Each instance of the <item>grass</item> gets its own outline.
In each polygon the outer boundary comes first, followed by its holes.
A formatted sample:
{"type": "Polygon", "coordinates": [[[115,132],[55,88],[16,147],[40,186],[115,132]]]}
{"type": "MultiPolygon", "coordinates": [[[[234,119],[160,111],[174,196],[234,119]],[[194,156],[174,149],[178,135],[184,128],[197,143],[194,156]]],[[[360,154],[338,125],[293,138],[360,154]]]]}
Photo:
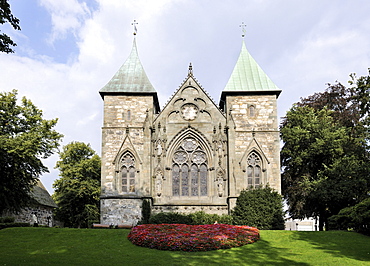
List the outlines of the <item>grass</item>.
{"type": "Polygon", "coordinates": [[[352,232],[331,231],[325,232],[270,231],[261,231],[261,239],[255,243],[237,248],[204,252],[176,252],[155,250],[136,246],[126,239],[130,230],[76,229],[40,228],[9,228],[0,230],[0,265],[337,265],[370,265],[370,237],[352,232]]]}

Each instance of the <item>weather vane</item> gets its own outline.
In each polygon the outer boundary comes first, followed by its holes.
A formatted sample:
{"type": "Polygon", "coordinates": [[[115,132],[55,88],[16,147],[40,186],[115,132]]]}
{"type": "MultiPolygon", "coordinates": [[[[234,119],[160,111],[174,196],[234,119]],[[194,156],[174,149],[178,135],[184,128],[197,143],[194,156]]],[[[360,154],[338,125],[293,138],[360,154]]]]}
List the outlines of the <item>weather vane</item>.
{"type": "Polygon", "coordinates": [[[136,35],[137,33],[137,29],[136,25],[138,24],[135,19],[131,25],[133,25],[134,29],[134,31],[133,35],[136,35]]]}
{"type": "Polygon", "coordinates": [[[239,25],[242,29],[242,36],[244,39],[246,32],[246,28],[245,30],[246,26],[246,23],[245,25],[243,21],[241,25],[239,25]]]}

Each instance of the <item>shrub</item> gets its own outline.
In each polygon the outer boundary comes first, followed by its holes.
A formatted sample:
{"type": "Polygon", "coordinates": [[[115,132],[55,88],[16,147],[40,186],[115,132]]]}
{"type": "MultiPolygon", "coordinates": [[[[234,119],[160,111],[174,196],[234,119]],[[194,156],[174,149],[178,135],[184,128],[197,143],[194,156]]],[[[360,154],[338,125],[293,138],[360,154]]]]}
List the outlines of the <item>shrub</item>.
{"type": "Polygon", "coordinates": [[[191,218],[192,222],[191,224],[195,225],[199,225],[214,224],[217,220],[217,223],[222,224],[227,224],[231,225],[233,224],[232,217],[229,215],[228,215],[208,214],[203,211],[197,211],[199,212],[192,213],[188,215],[191,218]]]}
{"type": "Polygon", "coordinates": [[[12,222],[14,223],[0,223],[0,229],[2,229],[12,227],[28,227],[31,225],[28,223],[16,223],[12,222]]]}
{"type": "Polygon", "coordinates": [[[370,198],[368,198],[354,206],[345,208],[340,211],[337,215],[334,215],[329,218],[329,222],[330,228],[343,230],[344,229],[353,229],[358,232],[370,235],[370,198]]]}
{"type": "Polygon", "coordinates": [[[142,218],[140,222],[142,224],[148,224],[151,214],[151,208],[149,200],[145,199],[144,198],[142,205],[142,218]]]}
{"type": "Polygon", "coordinates": [[[0,223],[14,223],[15,219],[14,217],[0,217],[0,223]]]}
{"type": "Polygon", "coordinates": [[[285,228],[283,206],[282,198],[280,194],[267,186],[267,187],[248,190],[243,190],[237,200],[236,205],[232,213],[234,224],[241,225],[246,225],[256,227],[261,230],[271,229],[276,230],[284,230],[285,228]]]}
{"type": "Polygon", "coordinates": [[[159,213],[150,217],[149,222],[151,224],[192,224],[192,220],[191,219],[188,215],[184,214],[168,212],[161,212],[163,213],[159,213]]]}
{"type": "Polygon", "coordinates": [[[149,224],[180,224],[195,225],[199,225],[214,224],[217,220],[217,223],[222,224],[233,224],[232,218],[230,215],[226,215],[208,214],[203,211],[199,211],[197,212],[188,214],[172,213],[171,212],[165,213],[159,213],[152,216],[149,220],[149,224]]]}

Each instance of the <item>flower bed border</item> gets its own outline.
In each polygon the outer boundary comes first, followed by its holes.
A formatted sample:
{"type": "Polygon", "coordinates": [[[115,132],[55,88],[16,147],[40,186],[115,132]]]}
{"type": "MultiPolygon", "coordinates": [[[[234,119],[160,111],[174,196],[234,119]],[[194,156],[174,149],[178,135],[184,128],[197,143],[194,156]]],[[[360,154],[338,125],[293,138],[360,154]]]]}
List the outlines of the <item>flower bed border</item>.
{"type": "Polygon", "coordinates": [[[259,239],[259,229],[252,227],[221,224],[203,225],[168,224],[167,224],[145,224],[134,227],[128,235],[128,239],[134,244],[139,246],[162,250],[181,251],[205,251],[221,249],[227,249],[241,246],[255,242],[259,239]]]}

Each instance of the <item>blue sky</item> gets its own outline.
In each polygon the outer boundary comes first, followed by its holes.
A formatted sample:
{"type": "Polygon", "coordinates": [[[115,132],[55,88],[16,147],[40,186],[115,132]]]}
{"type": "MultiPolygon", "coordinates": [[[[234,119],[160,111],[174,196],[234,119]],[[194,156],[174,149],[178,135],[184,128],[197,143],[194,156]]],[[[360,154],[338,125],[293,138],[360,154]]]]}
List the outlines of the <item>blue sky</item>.
{"type": "MultiPolygon", "coordinates": [[[[366,75],[370,66],[370,19],[368,15],[370,2],[366,0],[307,1],[299,0],[231,0],[227,1],[195,0],[158,0],[154,1],[134,0],[9,0],[14,15],[19,18],[22,31],[14,32],[9,25],[2,25],[0,29],[11,36],[18,44],[15,54],[0,54],[0,91],[18,90],[20,97],[25,96],[33,101],[44,113],[45,118],[59,118],[57,130],[65,135],[62,146],[76,140],[88,143],[100,154],[103,103],[98,92],[111,78],[129,55],[133,39],[131,24],[135,18],[138,23],[137,45],[140,59],[151,82],[158,92],[161,106],[165,103],[186,77],[189,63],[192,63],[195,76],[218,104],[220,95],[230,76],[240,51],[242,42],[240,25],[243,21],[247,25],[245,41],[247,48],[256,61],[279,88],[283,91],[278,100],[279,116],[283,116],[294,102],[315,92],[323,91],[328,83],[333,83],[337,80],[347,85],[348,75],[354,72],[360,75],[366,75]]],[[[41,178],[48,190],[52,193],[52,184],[59,174],[54,168],[58,154],[45,161],[51,172],[41,178]]]]}

